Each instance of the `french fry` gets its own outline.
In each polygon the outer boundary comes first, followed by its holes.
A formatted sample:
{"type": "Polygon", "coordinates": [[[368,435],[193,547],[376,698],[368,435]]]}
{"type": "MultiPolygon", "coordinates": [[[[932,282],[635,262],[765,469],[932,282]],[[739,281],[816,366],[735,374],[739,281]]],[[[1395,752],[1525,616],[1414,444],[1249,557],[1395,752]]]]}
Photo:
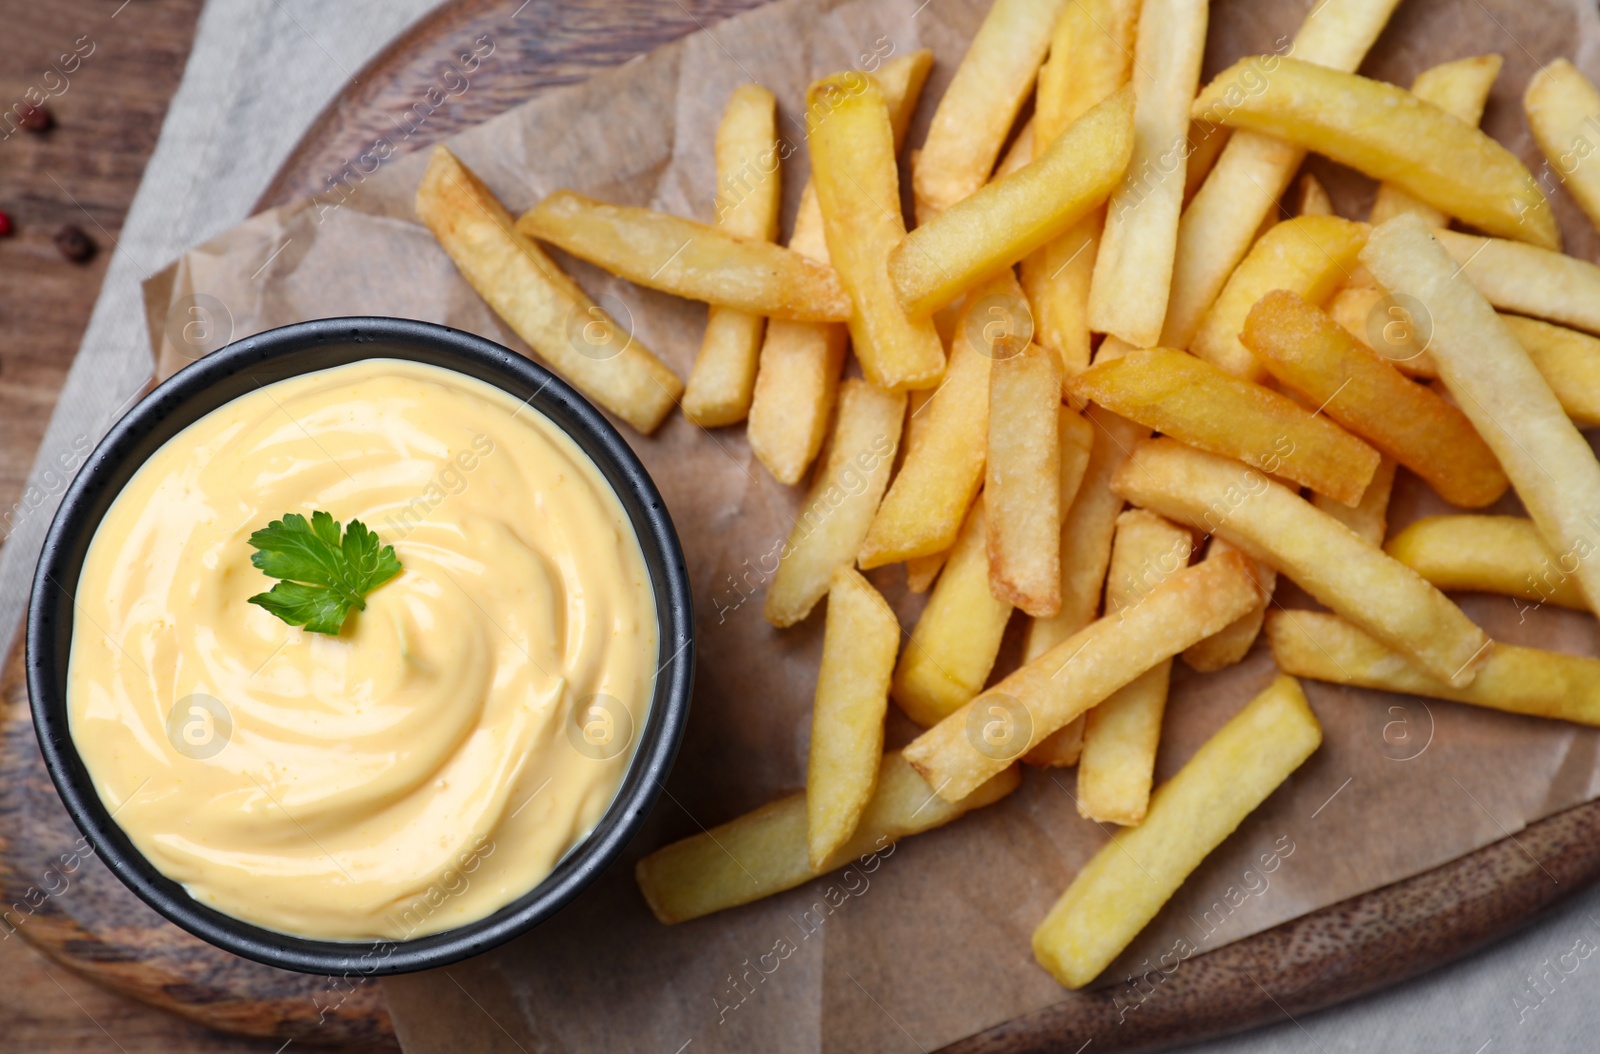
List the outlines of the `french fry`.
{"type": "Polygon", "coordinates": [[[515,226],[524,236],[544,241],[636,284],[678,296],[772,317],[814,321],[842,321],[849,317],[850,304],[836,272],[793,251],[764,240],[737,237],[711,225],[645,208],[603,203],[568,190],[558,190],[521,216],[515,226]]]}
{"type": "Polygon", "coordinates": [[[1500,313],[1502,321],[1522,345],[1538,370],[1548,383],[1569,418],[1581,427],[1600,426],[1600,338],[1538,320],[1500,313]]]}
{"type": "Polygon", "coordinates": [[[1325,605],[1353,621],[1430,672],[1457,685],[1469,684],[1489,640],[1452,602],[1420,576],[1289,490],[1243,464],[1190,448],[1169,438],[1143,443],[1117,473],[1112,485],[1125,499],[1200,530],[1222,536],[1252,558],[1272,566],[1325,605]]]}
{"type": "Polygon", "coordinates": [[[997,354],[990,376],[986,477],[987,537],[990,587],[995,596],[1036,617],[1047,617],[1059,611],[1061,584],[1059,542],[1061,519],[1059,418],[1062,404],[1059,359],[1052,350],[1012,338],[1009,345],[996,344],[997,354]]]}
{"type": "MultiPolygon", "coordinates": [[[[1040,70],[1033,121],[1035,156],[1041,155],[1066,127],[1129,80],[1139,8],[1139,0],[1074,0],[1067,5],[1056,25],[1049,58],[1040,70]]],[[[1059,352],[1066,378],[1088,367],[1091,353],[1088,319],[1088,294],[1104,220],[1104,207],[1092,210],[1061,236],[1021,260],[1020,278],[1035,312],[1038,342],[1059,352]]]]}
{"type": "Polygon", "coordinates": [[[1494,642],[1471,685],[1456,688],[1424,673],[1345,620],[1329,614],[1306,611],[1274,611],[1266,626],[1276,662],[1285,672],[1312,679],[1442,699],[1486,708],[1600,726],[1600,660],[1494,642]]]}
{"type": "Polygon", "coordinates": [[[1186,169],[1184,200],[1185,209],[1198,192],[1219,160],[1232,135],[1233,129],[1191,118],[1188,139],[1191,149],[1186,169]]]}
{"type": "MultiPolygon", "coordinates": [[[[1193,194],[1180,223],[1167,315],[1160,342],[1163,346],[1188,349],[1203,316],[1269,216],[1274,215],[1278,202],[1304,158],[1304,150],[1281,139],[1246,131],[1230,135],[1204,183],[1193,194]]],[[[1291,52],[1303,60],[1342,71],[1357,70],[1399,0],[1334,0],[1314,5],[1292,43],[1291,52]]],[[[1276,60],[1262,65],[1262,75],[1270,76],[1277,67],[1276,60]]]]}
{"type": "Polygon", "coordinates": [[[925,388],[937,384],[945,366],[943,347],[930,319],[910,319],[899,305],[885,264],[890,254],[907,236],[899,205],[899,181],[893,126],[884,94],[875,81],[862,74],[848,73],[816,81],[808,90],[808,132],[813,172],[830,258],[853,305],[849,318],[852,346],[867,378],[884,389],[925,388]]]}
{"type": "Polygon", "coordinates": [[[950,551],[945,551],[927,556],[909,558],[905,561],[907,573],[907,587],[913,593],[926,593],[937,579],[949,559],[950,551]]]}
{"type": "Polygon", "coordinates": [[[1334,216],[1335,212],[1331,198],[1324,186],[1312,173],[1306,172],[1299,180],[1294,211],[1296,216],[1334,216]]]}
{"type": "Polygon", "coordinates": [[[1359,502],[1354,508],[1319,494],[1314,494],[1312,500],[1315,507],[1342,523],[1371,544],[1382,547],[1387,530],[1387,510],[1393,487],[1397,466],[1392,458],[1384,457],[1359,502]]]}
{"type": "Polygon", "coordinates": [[[664,847],[641,859],[635,868],[635,879],[654,916],[665,925],[684,922],[789,890],[849,861],[881,851],[902,838],[940,827],[975,809],[990,805],[1014,791],[1021,781],[1016,767],[1003,771],[965,799],[953,805],[937,797],[896,751],[884,754],[873,795],[852,837],[823,869],[813,868],[807,855],[807,804],[804,793],[784,797],[717,827],[664,847]]]}
{"type": "MultiPolygon", "coordinates": [[[[1111,476],[1149,430],[1092,404],[1082,416],[1072,415],[1081,425],[1075,427],[1082,439],[1070,438],[1063,418],[1063,471],[1075,470],[1082,463],[1081,480],[1063,518],[1061,537],[1062,601],[1059,613],[1051,618],[1030,620],[1024,640],[1024,660],[1033,660],[1093,622],[1100,608],[1101,594],[1108,568],[1117,517],[1124,505],[1122,498],[1110,491],[1111,476]]],[[[1024,761],[1039,767],[1065,767],[1078,762],[1084,724],[1080,717],[1051,735],[1026,755],[1024,761]]]]}
{"type": "Polygon", "coordinates": [[[1538,70],[1530,80],[1524,96],[1524,109],[1533,135],[1557,177],[1596,227],[1600,226],[1600,163],[1586,163],[1595,155],[1600,134],[1600,91],[1564,57],[1559,57],[1538,70]]]}
{"type": "Polygon", "coordinates": [[[1264,79],[1259,73],[1262,63],[1274,56],[1244,58],[1217,76],[1195,99],[1194,116],[1282,138],[1401,188],[1418,199],[1491,234],[1525,241],[1554,251],[1560,249],[1560,236],[1551,207],[1532,175],[1514,154],[1472,125],[1394,85],[1293,58],[1276,58],[1277,68],[1264,79]]]}
{"type": "Polygon", "coordinates": [[[1000,179],[1020,169],[1033,160],[1035,143],[1034,120],[1030,118],[1019,131],[994,171],[991,181],[1000,179]]]}
{"type": "MultiPolygon", "coordinates": [[[[1249,569],[1261,593],[1261,598],[1254,608],[1222,630],[1186,649],[1182,655],[1185,664],[1197,672],[1213,672],[1241,662],[1249,652],[1261,630],[1267,609],[1272,603],[1277,581],[1277,572],[1267,565],[1251,559],[1249,569]]],[[[1212,536],[1207,552],[1207,559],[1214,559],[1239,550],[1220,536],[1212,536]]],[[[1344,509],[1343,505],[1328,499],[1329,504],[1335,508],[1344,509]]]]}
{"type": "Polygon", "coordinates": [[[1475,508],[1492,504],[1510,485],[1493,452],[1463,412],[1426,387],[1407,379],[1372,349],[1354,339],[1326,314],[1288,290],[1276,290],[1263,297],[1250,312],[1240,338],[1281,384],[1298,392],[1336,421],[1421,477],[1445,500],[1462,507],[1475,508]]]}
{"type": "Polygon", "coordinates": [[[888,271],[901,305],[914,317],[923,317],[954,300],[957,296],[1063,234],[1106,199],[1126,168],[1133,143],[1133,100],[1124,88],[1089,110],[1061,134],[1038,159],[986,185],[913,230],[890,254],[888,271]]]}
{"type": "Polygon", "coordinates": [[[642,433],[651,433],[672,409],[684,387],[678,377],[645,346],[620,327],[532,241],[520,234],[500,201],[446,147],[435,146],[416,195],[415,210],[472,287],[537,354],[586,395],[642,433]]]}
{"type": "Polygon", "coordinates": [[[1369,231],[1368,226],[1331,216],[1302,216],[1275,224],[1258,240],[1233,273],[1202,322],[1189,348],[1194,354],[1239,377],[1260,382],[1266,375],[1263,364],[1240,342],[1239,335],[1251,307],[1273,289],[1291,290],[1314,304],[1321,305],[1348,279],[1369,231]]]}
{"type": "MultiPolygon", "coordinates": [[[[776,480],[791,485],[799,483],[821,447],[836,394],[846,348],[847,330],[842,324],[768,320],[746,430],[751,449],[776,480]]],[[[873,75],[883,89],[898,150],[932,64],[932,52],[921,49],[885,62],[873,75]]],[[[814,186],[809,180],[803,191],[788,247],[824,265],[829,263],[822,217],[814,186]]]]}
{"type": "Polygon", "coordinates": [[[774,319],[768,321],[762,346],[746,434],[753,452],[778,482],[790,485],[798,484],[823,444],[830,410],[836,397],[847,344],[846,327],[832,323],[811,323],[774,319]]]}
{"type": "Polygon", "coordinates": [[[947,550],[953,543],[983,478],[987,447],[990,377],[994,352],[993,338],[1021,331],[1026,325],[1026,303],[1013,275],[1006,271],[969,298],[956,329],[943,382],[917,411],[919,441],[910,447],[858,555],[861,568],[867,569],[947,550]]]}
{"type": "Polygon", "coordinates": [[[1024,659],[1035,659],[1093,621],[1098,613],[1113,542],[1116,520],[1125,502],[1109,488],[1112,476],[1140,441],[1149,435],[1149,429],[1092,405],[1081,416],[1073,414],[1070,429],[1064,416],[1062,430],[1063,494],[1072,489],[1074,496],[1063,517],[1060,539],[1062,578],[1062,605],[1056,617],[1031,620],[1025,642],[1024,659]],[[1081,482],[1074,488],[1069,488],[1067,473],[1077,473],[1081,482]]]}
{"type": "MultiPolygon", "coordinates": [[[[1134,825],[1145,819],[1170,677],[1171,659],[1166,659],[1120,689],[1086,714],[1082,749],[1079,762],[1077,804],[1079,814],[1094,821],[1134,825]]],[[[1188,565],[1193,541],[1189,532],[1143,510],[1133,509],[1119,515],[1106,591],[1106,608],[1110,614],[1135,605],[1170,576],[1188,565]]]]}
{"type": "Polygon", "coordinates": [[[1154,793],[1144,823],[1118,833],[1083,867],[1033,934],[1035,959],[1065,987],[1079,989],[1097,977],[1155,916],[1186,878],[1321,745],[1322,731],[1296,680],[1281,675],[1197,750],[1181,770],[1154,793]]]}
{"type": "Polygon", "coordinates": [[[1410,317],[1403,304],[1374,285],[1351,285],[1341,289],[1328,301],[1326,309],[1329,315],[1351,335],[1376,351],[1390,364],[1409,376],[1430,378],[1437,377],[1437,367],[1426,351],[1427,333],[1417,333],[1416,321],[1410,317]]]}
{"type": "Polygon", "coordinates": [[[1569,561],[1564,567],[1547,545],[1533,520],[1515,516],[1473,515],[1428,516],[1407,526],[1384,546],[1387,552],[1442,590],[1487,592],[1515,597],[1541,605],[1546,602],[1577,610],[1588,608],[1573,576],[1576,567],[1569,561]]]}
{"type": "Polygon", "coordinates": [[[851,565],[885,490],[905,417],[905,396],[901,393],[887,393],[857,378],[842,382],[830,448],[783,548],[764,603],[764,615],[774,626],[785,627],[804,619],[827,590],[835,567],[851,565]]]}
{"type": "Polygon", "coordinates": [[[892,610],[867,580],[847,565],[834,570],[830,585],[822,658],[815,692],[806,789],[808,855],[811,868],[821,870],[852,834],[873,795],[883,753],[884,724],[889,688],[899,644],[900,626],[892,610]]]}
{"type": "MultiPolygon", "coordinates": [[[[1470,125],[1478,126],[1489,93],[1503,64],[1502,56],[1491,54],[1450,61],[1424,70],[1414,80],[1411,91],[1416,97],[1437,106],[1470,125]]],[[[1403,213],[1413,213],[1421,217],[1432,227],[1448,226],[1449,218],[1444,212],[1422,202],[1393,184],[1380,183],[1369,216],[1369,222],[1376,225],[1403,213]]]]}
{"type": "Polygon", "coordinates": [[[1518,341],[1418,218],[1402,215],[1374,230],[1362,258],[1382,287],[1415,298],[1431,316],[1432,338],[1429,348],[1451,393],[1498,459],[1546,541],[1562,561],[1575,560],[1577,583],[1594,611],[1600,606],[1600,525],[1600,463],[1518,341]]]}
{"type": "Polygon", "coordinates": [[[1089,321],[1092,330],[1113,334],[1140,348],[1157,344],[1165,315],[1185,183],[1190,107],[1196,92],[1205,45],[1209,6],[1205,0],[1143,0],[1134,56],[1133,89],[1136,97],[1134,143],[1125,174],[1111,195],[1089,295],[1089,321]]]}
{"type": "Polygon", "coordinates": [[[1050,43],[1052,30],[1063,8],[1063,0],[996,0],[973,38],[944,95],[940,99],[922,147],[912,166],[912,183],[919,225],[966,198],[987,182],[1014,121],[1029,94],[1050,43]]]}
{"type": "Polygon", "coordinates": [[[1202,563],[1176,573],[1146,595],[1142,602],[1100,619],[1022,667],[927,730],[904,749],[904,756],[945,801],[957,801],[1063,726],[1154,666],[1239,617],[1253,605],[1259,595],[1242,558],[1235,556],[1202,563]]]}
{"type": "Polygon", "coordinates": [[[925,727],[932,726],[979,693],[992,670],[1013,605],[993,597],[989,585],[989,564],[986,547],[987,530],[984,500],[981,495],[973,505],[955,545],[895,669],[891,695],[910,719],[925,727]]]}
{"type": "MultiPolygon", "coordinates": [[[[1499,317],[1518,339],[1570,418],[1581,427],[1600,425],[1600,338],[1536,319],[1500,312],[1499,317]]],[[[1413,377],[1437,378],[1438,367],[1422,342],[1431,339],[1431,333],[1420,333],[1401,305],[1381,290],[1371,287],[1342,289],[1330,302],[1329,313],[1352,335],[1379,351],[1387,361],[1413,377]]]]}
{"type": "Polygon", "coordinates": [[[1131,352],[1123,358],[1097,363],[1071,383],[1072,393],[1197,448],[1238,460],[1269,473],[1289,479],[1353,506],[1358,502],[1380,461],[1379,453],[1332,422],[1305,409],[1289,397],[1232,375],[1199,358],[1169,349],[1155,348],[1131,352]]]}
{"type": "Polygon", "coordinates": [[[1022,260],[1019,269],[1022,286],[1035,313],[1036,337],[1044,345],[1057,351],[1062,365],[1063,380],[1069,379],[1090,365],[1091,351],[1087,312],[1088,292],[1104,219],[1104,209],[1100,208],[1092,211],[1061,236],[1022,260]]]}
{"type": "Polygon", "coordinates": [[[1535,317],[1600,335],[1600,267],[1587,261],[1520,242],[1476,236],[1440,229],[1433,232],[1469,281],[1497,309],[1535,317]]]}
{"type": "MultiPolygon", "coordinates": [[[[781,179],[776,124],[776,98],[768,89],[756,84],[742,84],[734,91],[725,110],[716,137],[717,188],[716,225],[732,235],[767,241],[776,239],[781,205],[781,179]]],[[[687,418],[704,428],[726,426],[745,419],[750,409],[766,320],[762,316],[713,304],[709,309],[701,349],[690,375],[681,404],[687,418]]]]}

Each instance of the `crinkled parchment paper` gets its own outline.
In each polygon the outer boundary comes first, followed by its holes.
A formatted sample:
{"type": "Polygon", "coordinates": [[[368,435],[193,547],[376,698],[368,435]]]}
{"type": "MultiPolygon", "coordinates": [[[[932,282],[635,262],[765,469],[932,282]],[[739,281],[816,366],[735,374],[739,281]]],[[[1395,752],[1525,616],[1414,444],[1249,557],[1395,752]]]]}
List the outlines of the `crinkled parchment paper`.
{"type": "MultiPolygon", "coordinates": [[[[633,885],[631,864],[640,854],[802,787],[822,616],[780,633],[761,619],[762,565],[786,533],[803,492],[774,483],[751,455],[740,426],[705,434],[676,414],[654,438],[623,430],[659,484],[685,544],[698,613],[698,678],[688,736],[668,788],[624,860],[553,921],[507,947],[447,970],[384,982],[407,1049],[560,1051],[757,1049],[786,1052],[929,1049],[1067,997],[1030,957],[1030,930],[1106,835],[1074,812],[1075,773],[1031,771],[1013,798],[940,831],[908,840],[876,860],[753,905],[669,929],[654,922],[633,885]]],[[[1361,892],[1426,870],[1600,793],[1600,731],[1361,690],[1307,684],[1327,737],[1322,749],[1203,866],[1107,977],[1109,983],[1184,942],[1200,953],[1361,892]]],[[[782,134],[800,147],[803,90],[812,77],[926,46],[939,58],[909,140],[917,144],[987,0],[864,0],[818,4],[786,0],[713,26],[585,84],[548,92],[450,142],[515,214],[558,187],[710,220],[715,123],[731,88],[756,78],[779,96],[782,134]]],[[[423,159],[413,154],[335,187],[324,199],[271,210],[190,253],[146,287],[163,376],[188,361],[182,350],[224,336],[183,328],[195,295],[226,308],[234,338],[316,316],[390,314],[437,321],[523,347],[474,294],[411,213],[423,159]]],[[[1400,84],[1435,62],[1495,50],[1507,60],[1485,126],[1537,168],[1518,100],[1538,63],[1566,53],[1596,75],[1599,17],[1579,0],[1405,0],[1364,69],[1400,84]]],[[[1204,678],[1177,667],[1157,776],[1170,774],[1273,674],[1260,646],[1242,666],[1204,678]]],[[[705,310],[564,260],[578,280],[685,377],[697,348],[705,310]]],[[[1207,75],[1240,55],[1271,49],[1300,24],[1306,2],[1215,2],[1207,75]]],[[[1498,638],[1576,653],[1597,650],[1592,618],[1547,608],[1520,615],[1510,600],[1468,596],[1463,606],[1498,638]]],[[[1371,182],[1314,160],[1344,214],[1365,216],[1371,182]]],[[[1443,506],[1403,471],[1391,517],[1397,526],[1443,506]]],[[[1560,191],[1554,195],[1571,250],[1594,259],[1598,239],[1560,191]]],[[[906,594],[899,567],[872,573],[909,626],[921,601],[906,594]]],[[[806,174],[802,149],[783,172],[790,218],[806,174]]],[[[890,743],[905,743],[914,729],[892,712],[890,743]]],[[[1002,654],[1001,670],[1016,662],[1015,631],[1002,654]]]]}

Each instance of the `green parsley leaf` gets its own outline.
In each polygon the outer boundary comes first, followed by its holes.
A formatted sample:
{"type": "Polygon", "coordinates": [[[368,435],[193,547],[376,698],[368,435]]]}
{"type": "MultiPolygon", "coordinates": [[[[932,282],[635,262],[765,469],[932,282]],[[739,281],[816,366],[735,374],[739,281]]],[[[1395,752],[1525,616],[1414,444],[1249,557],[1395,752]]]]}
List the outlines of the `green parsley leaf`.
{"type": "Polygon", "coordinates": [[[300,625],[313,632],[337,636],[351,609],[365,610],[365,596],[403,569],[392,546],[382,546],[377,535],[358,520],[351,520],[341,537],[341,525],[327,512],[315,510],[309,523],[303,515],[291,512],[250,535],[249,544],[259,551],[252,554],[252,564],[270,577],[281,579],[269,592],[250,597],[248,602],[262,607],[290,625],[300,625]]]}

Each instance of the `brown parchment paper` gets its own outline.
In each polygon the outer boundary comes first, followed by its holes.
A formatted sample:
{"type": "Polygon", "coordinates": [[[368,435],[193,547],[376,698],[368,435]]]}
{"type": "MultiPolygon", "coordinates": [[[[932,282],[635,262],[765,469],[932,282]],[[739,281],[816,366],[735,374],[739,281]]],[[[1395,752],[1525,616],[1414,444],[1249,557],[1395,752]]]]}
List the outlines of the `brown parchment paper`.
{"type": "MultiPolygon", "coordinates": [[[[948,828],[906,841],[887,855],[763,902],[670,929],[653,921],[631,881],[632,862],[645,852],[802,787],[822,616],[780,633],[760,617],[764,562],[786,534],[804,490],[777,485],[752,457],[741,426],[704,433],[676,415],[652,438],[621,428],[658,482],[685,545],[697,609],[698,680],[687,738],[666,792],[623,861],[549,924],[504,948],[447,970],[384,982],[406,1050],[864,1051],[929,1049],[1067,997],[1030,958],[1029,933],[1106,834],[1074,812],[1075,773],[1030,771],[1015,796],[948,828]]],[[[1326,734],[1324,746],[1195,875],[1102,982],[1117,985],[1142,962],[1184,945],[1199,954],[1311,910],[1433,867],[1600,793],[1600,732],[1379,692],[1306,685],[1326,734]]],[[[712,133],[730,90],[757,79],[779,96],[782,134],[800,148],[803,90],[812,77],[928,46],[938,58],[909,141],[917,144],[988,0],[786,0],[718,24],[582,85],[551,91],[449,143],[516,213],[558,187],[710,220],[713,198],[712,133]]],[[[411,213],[423,157],[397,155],[369,175],[345,174],[322,200],[277,208],[192,251],[146,286],[151,332],[164,376],[207,347],[292,321],[337,315],[392,314],[442,322],[524,348],[470,289],[411,213]],[[199,296],[211,328],[185,328],[199,296]]],[[[1507,60],[1484,123],[1538,172],[1540,161],[1521,120],[1520,93],[1538,64],[1565,53],[1596,76],[1600,16],[1580,0],[1405,0],[1363,70],[1403,84],[1436,61],[1496,50],[1507,60]]],[[[1260,646],[1243,665],[1203,678],[1177,665],[1158,769],[1163,779],[1273,675],[1271,659],[1260,646]]],[[[576,261],[562,260],[584,286],[686,377],[700,338],[705,308],[628,285],[576,261]]],[[[1293,34],[1309,2],[1214,2],[1206,74],[1293,34]]],[[[1588,655],[1597,649],[1592,618],[1548,608],[1522,613],[1505,598],[1464,597],[1462,606],[1497,638],[1588,655]]],[[[1344,215],[1364,216],[1373,191],[1369,181],[1313,159],[1344,215]]],[[[1403,471],[1391,515],[1395,527],[1444,506],[1403,471]]],[[[1553,193],[1570,250],[1594,260],[1598,239],[1566,196],[1553,193]]],[[[871,574],[910,626],[920,605],[891,567],[871,574]]],[[[786,230],[806,175],[803,148],[785,167],[786,230]]],[[[914,729],[892,710],[889,741],[902,744],[914,729]]],[[[1015,624],[996,674],[1016,662],[1015,624]]],[[[1513,497],[1493,511],[1521,511],[1513,497]]]]}

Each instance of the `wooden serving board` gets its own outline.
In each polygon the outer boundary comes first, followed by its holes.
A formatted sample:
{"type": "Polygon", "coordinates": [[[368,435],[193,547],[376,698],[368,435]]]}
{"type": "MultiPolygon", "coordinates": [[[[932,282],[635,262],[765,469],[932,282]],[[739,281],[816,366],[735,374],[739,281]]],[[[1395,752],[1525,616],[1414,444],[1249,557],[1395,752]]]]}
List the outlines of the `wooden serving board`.
{"type": "MultiPolygon", "coordinates": [[[[1236,1031],[1338,1003],[1436,967],[1517,929],[1541,912],[1600,879],[1600,801],[1548,818],[1507,839],[1429,872],[1315,912],[1197,958],[1163,985],[1163,997],[1119,1026],[1111,999],[1074,999],[1006,1023],[947,1048],[967,1054],[1012,1054],[1061,1048],[1069,1036],[1106,1036],[1096,1049],[1149,1050],[1236,1031]],[[1272,977],[1271,995],[1253,980],[1272,977]]],[[[58,861],[77,844],[78,833],[55,796],[32,736],[19,651],[10,656],[0,682],[6,712],[0,724],[0,898],[8,906],[40,901],[17,931],[51,958],[115,990],[224,1030],[315,1044],[395,1049],[393,1027],[376,983],[331,988],[327,979],[301,977],[248,963],[187,936],[149,910],[91,856],[63,884],[58,861]],[[39,897],[46,879],[59,894],[39,897]]],[[[760,0],[562,0],[450,0],[402,35],[360,73],[313,124],[257,204],[258,211],[326,190],[342,170],[433,89],[444,66],[486,37],[495,51],[471,76],[471,89],[432,114],[407,140],[416,149],[515,106],[541,88],[580,79],[751,6],[760,0]]]]}

